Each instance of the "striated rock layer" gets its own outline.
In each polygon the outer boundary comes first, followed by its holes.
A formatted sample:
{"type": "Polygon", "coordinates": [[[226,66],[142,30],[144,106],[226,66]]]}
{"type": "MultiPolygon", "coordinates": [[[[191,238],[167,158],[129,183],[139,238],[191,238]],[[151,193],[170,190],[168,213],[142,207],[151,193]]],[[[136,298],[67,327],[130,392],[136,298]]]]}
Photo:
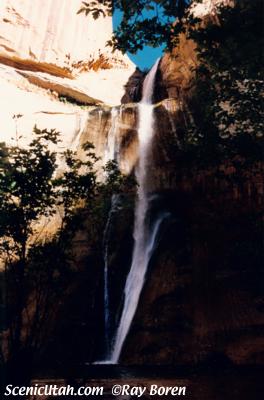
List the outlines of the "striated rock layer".
{"type": "Polygon", "coordinates": [[[76,15],[82,3],[78,0],[48,0],[44,2],[40,0],[2,0],[0,6],[0,70],[1,92],[1,110],[4,117],[0,123],[0,130],[1,138],[9,143],[16,133],[14,122],[12,118],[14,114],[23,114],[23,119],[19,123],[24,135],[27,128],[27,137],[31,136],[31,127],[40,122],[38,116],[42,115],[43,124],[61,131],[64,142],[69,142],[69,136],[73,137],[79,125],[75,126],[73,120],[78,120],[82,110],[71,104],[94,105],[105,103],[112,105],[117,105],[121,103],[121,99],[125,93],[125,85],[135,70],[133,63],[127,57],[119,52],[112,53],[112,49],[105,44],[112,36],[112,18],[108,16],[100,16],[96,21],[90,16],[76,15]],[[56,120],[49,115],[60,115],[56,120]],[[64,122],[57,123],[58,118],[61,122],[64,114],[64,122]],[[44,122],[44,114],[48,116],[44,122]],[[69,104],[63,104],[60,99],[69,104]]]}
{"type": "MultiPolygon", "coordinates": [[[[134,73],[135,67],[128,57],[118,52],[112,53],[112,49],[106,46],[106,42],[112,37],[112,18],[100,16],[97,20],[83,15],[76,15],[81,4],[80,0],[47,0],[44,7],[43,1],[19,0],[2,0],[0,6],[0,84],[1,88],[0,105],[1,112],[0,129],[0,140],[10,145],[19,134],[19,146],[26,146],[32,138],[32,131],[35,124],[40,128],[55,129],[60,132],[61,141],[56,151],[62,151],[68,148],[77,149],[80,136],[85,127],[91,107],[105,104],[114,105],[119,105],[125,93],[125,86],[130,77],[134,73]]],[[[103,149],[99,148],[98,155],[104,158],[103,149]]],[[[91,124],[87,129],[94,130],[91,124]]],[[[97,136],[105,134],[98,132],[97,136]]]]}
{"type": "Polygon", "coordinates": [[[34,0],[34,2],[26,0],[2,0],[0,8],[1,21],[0,30],[1,40],[0,47],[3,52],[11,56],[15,55],[20,58],[36,60],[42,62],[51,63],[63,67],[71,67],[72,63],[99,56],[99,50],[104,51],[106,41],[110,38],[112,31],[112,17],[100,18],[96,21],[90,16],[86,18],[84,15],[76,15],[82,3],[78,0],[40,0],[34,0]]]}

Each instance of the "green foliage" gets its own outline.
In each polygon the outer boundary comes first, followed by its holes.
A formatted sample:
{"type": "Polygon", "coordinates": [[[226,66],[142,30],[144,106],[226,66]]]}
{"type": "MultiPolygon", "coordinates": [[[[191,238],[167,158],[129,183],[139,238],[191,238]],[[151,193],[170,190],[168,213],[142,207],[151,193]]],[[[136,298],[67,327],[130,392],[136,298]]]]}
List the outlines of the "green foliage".
{"type": "Polygon", "coordinates": [[[216,163],[232,157],[239,156],[255,161],[263,159],[263,105],[264,83],[261,48],[263,48],[263,40],[261,15],[262,5],[260,0],[250,1],[246,0],[241,2],[236,0],[234,7],[219,7],[216,19],[209,20],[206,24],[195,25],[189,31],[189,35],[197,44],[197,51],[200,64],[196,71],[194,83],[195,89],[191,100],[185,110],[187,121],[185,140],[185,149],[197,154],[197,158],[204,163],[216,163]]]}
{"type": "Polygon", "coordinates": [[[83,147],[85,161],[79,160],[75,152],[68,150],[59,156],[55,152],[50,150],[50,145],[57,145],[59,133],[54,130],[40,130],[35,126],[33,139],[27,148],[21,148],[17,146],[7,147],[1,143],[0,150],[0,245],[5,255],[11,256],[12,261],[16,258],[25,260],[27,253],[34,244],[33,237],[37,232],[34,228],[41,217],[50,217],[59,210],[62,220],[59,235],[63,231],[66,225],[75,217],[77,209],[88,207],[97,194],[99,187],[95,170],[95,165],[98,160],[95,154],[93,145],[87,142],[83,147]],[[55,172],[57,166],[57,157],[65,167],[63,172],[57,178],[55,172]]]}
{"type": "Polygon", "coordinates": [[[90,142],[83,145],[83,160],[78,159],[76,152],[69,150],[60,155],[50,150],[51,145],[57,145],[59,134],[54,130],[40,130],[35,126],[33,139],[27,148],[21,148],[17,145],[10,147],[0,144],[0,242],[2,254],[8,264],[12,264],[16,259],[23,263],[22,269],[25,269],[27,255],[37,244],[34,238],[38,237],[37,233],[39,228],[37,224],[41,218],[48,218],[59,212],[61,219],[61,224],[56,236],[53,240],[57,241],[58,246],[70,247],[70,242],[77,230],[81,228],[84,218],[90,219],[91,224],[97,222],[98,229],[102,229],[106,216],[112,194],[133,190],[135,183],[133,178],[123,176],[120,172],[116,161],[110,161],[104,168],[105,180],[99,183],[97,176],[96,165],[98,158],[95,154],[94,147],[90,142]],[[63,166],[63,171],[57,177],[55,173],[58,159],[63,166]]]}
{"type": "Polygon", "coordinates": [[[95,164],[98,160],[94,152],[94,147],[90,142],[83,145],[85,161],[82,161],[77,158],[76,152],[67,149],[63,154],[63,158],[65,162],[65,170],[61,176],[54,182],[57,188],[57,194],[58,198],[57,205],[63,206],[64,214],[64,219],[67,220],[76,212],[76,207],[80,206],[82,207],[88,203],[95,195],[97,187],[97,180],[96,173],[94,169],[95,164]]]}
{"type": "Polygon", "coordinates": [[[95,0],[97,1],[82,2],[82,7],[78,10],[77,14],[84,13],[87,17],[90,13],[92,15],[94,19],[98,19],[100,15],[105,16],[111,14],[112,5],[112,1],[110,0],[95,0]]]}
{"type": "Polygon", "coordinates": [[[206,61],[206,64],[215,71],[225,71],[230,70],[238,79],[245,74],[258,78],[261,74],[260,69],[263,59],[263,55],[262,51],[264,42],[263,33],[263,2],[260,0],[245,0],[241,1],[235,0],[234,7],[228,7],[222,6],[218,7],[217,18],[209,19],[206,24],[194,25],[190,35],[198,45],[199,57],[202,62],[206,61]]]}
{"type": "Polygon", "coordinates": [[[55,194],[52,179],[56,166],[56,154],[49,149],[49,143],[57,144],[58,140],[58,133],[54,130],[40,130],[35,126],[34,131],[35,137],[32,141],[27,149],[22,149],[17,146],[7,147],[1,143],[0,182],[0,248],[6,252],[19,257],[25,258],[28,239],[33,232],[33,223],[43,216],[48,217],[54,212],[55,200],[55,194]]]}
{"type": "Polygon", "coordinates": [[[60,293],[67,288],[77,267],[74,249],[74,238],[83,231],[93,252],[99,251],[112,195],[124,191],[133,190],[134,181],[131,177],[126,178],[120,172],[116,162],[111,161],[104,168],[105,178],[103,182],[98,179],[97,157],[92,143],[83,144],[83,160],[78,159],[76,152],[68,150],[60,155],[50,149],[55,148],[60,138],[56,130],[40,130],[35,126],[32,140],[26,148],[19,147],[20,135],[16,134],[16,145],[9,147],[2,143],[0,145],[0,240],[1,258],[5,263],[6,303],[9,318],[8,325],[9,333],[8,340],[9,360],[16,359],[24,348],[35,349],[40,345],[41,339],[60,297],[60,293]],[[56,232],[47,238],[41,238],[40,225],[53,219],[55,215],[61,217],[61,223],[56,232]],[[58,171],[57,160],[63,167],[63,171],[58,171]]]}
{"type": "Polygon", "coordinates": [[[182,23],[175,24],[175,19],[182,20],[189,1],[185,0],[116,0],[112,1],[106,0],[94,0],[96,1],[84,2],[78,13],[84,13],[87,15],[91,14],[95,19],[102,15],[110,15],[116,10],[122,13],[122,21],[115,31],[113,37],[108,43],[111,46],[124,52],[128,51],[132,53],[135,53],[146,45],[154,47],[157,47],[163,44],[170,50],[177,41],[177,37],[182,28],[182,23]]]}
{"type": "MultiPolygon", "coordinates": [[[[189,1],[118,1],[110,2],[101,0],[91,2],[105,8],[110,15],[113,8],[123,12],[123,18],[110,44],[123,51],[135,52],[146,45],[155,46],[165,44],[167,49],[171,49],[177,44],[179,32],[185,32],[197,45],[197,50],[199,66],[195,72],[195,78],[193,82],[194,91],[190,100],[182,106],[185,120],[184,134],[180,144],[182,154],[177,156],[189,162],[196,159],[201,164],[215,163],[241,153],[245,154],[247,148],[251,149],[250,157],[255,160],[261,159],[263,151],[263,96],[264,92],[263,63],[263,2],[259,0],[252,0],[234,1],[234,7],[219,6],[216,13],[202,21],[188,13],[189,1]]],[[[88,9],[87,3],[83,8],[88,9]]]]}
{"type": "Polygon", "coordinates": [[[126,176],[121,173],[117,162],[116,160],[109,160],[104,169],[106,175],[106,179],[102,187],[104,193],[107,192],[112,195],[112,194],[121,193],[126,193],[130,191],[133,191],[136,185],[136,181],[134,176],[130,175],[126,176]]]}
{"type": "MultiPolygon", "coordinates": [[[[112,196],[116,194],[125,195],[124,197],[133,197],[135,192],[136,184],[135,178],[133,174],[126,176],[121,173],[119,169],[118,164],[115,160],[111,160],[103,167],[104,179],[98,183],[95,194],[89,201],[89,206],[78,210],[76,217],[76,221],[79,226],[85,221],[85,230],[87,234],[91,239],[91,243],[90,244],[94,252],[101,252],[103,234],[109,213],[111,206],[112,196]]],[[[127,206],[124,201],[123,207],[127,206]]]]}
{"type": "Polygon", "coordinates": [[[104,168],[105,179],[102,183],[98,181],[96,166],[98,159],[93,145],[89,143],[83,144],[83,160],[78,159],[76,152],[68,150],[59,155],[49,149],[59,142],[59,134],[54,130],[40,130],[35,126],[33,139],[27,148],[18,147],[20,137],[17,137],[17,145],[8,147],[0,143],[0,245],[7,262],[12,262],[16,259],[25,262],[27,254],[35,244],[33,239],[38,229],[37,224],[42,217],[48,218],[59,212],[61,219],[61,225],[57,235],[58,241],[63,234],[65,240],[66,231],[70,231],[72,236],[80,224],[80,214],[83,218],[83,214],[96,216],[96,212],[101,206],[101,202],[108,201],[114,193],[126,192],[133,189],[135,183],[133,178],[123,176],[120,172],[116,161],[110,161],[104,168]],[[56,177],[57,159],[63,166],[63,171],[56,177]]]}

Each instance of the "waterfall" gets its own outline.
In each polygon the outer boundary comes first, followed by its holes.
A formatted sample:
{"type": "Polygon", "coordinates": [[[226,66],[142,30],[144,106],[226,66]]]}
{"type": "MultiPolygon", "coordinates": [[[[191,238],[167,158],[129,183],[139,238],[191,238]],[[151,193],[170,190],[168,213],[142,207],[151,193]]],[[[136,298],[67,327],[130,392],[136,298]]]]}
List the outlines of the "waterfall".
{"type": "Polygon", "coordinates": [[[110,160],[114,160],[116,157],[116,133],[117,123],[119,114],[117,108],[113,107],[111,111],[111,124],[110,129],[108,132],[107,140],[104,155],[104,159],[103,161],[105,166],[110,160]]]}
{"type": "Polygon", "coordinates": [[[110,328],[110,321],[109,300],[109,296],[108,273],[108,267],[109,239],[111,223],[114,207],[114,200],[112,197],[111,208],[108,217],[103,237],[104,259],[104,323],[105,345],[105,350],[106,356],[108,356],[109,350],[110,340],[109,342],[110,328]]]}
{"type": "MultiPolygon", "coordinates": [[[[114,194],[111,199],[111,207],[109,212],[107,221],[103,237],[104,265],[104,314],[105,334],[106,354],[108,355],[110,348],[110,318],[109,303],[108,262],[109,244],[111,228],[111,224],[113,216],[119,208],[120,204],[120,199],[118,195],[114,194]]],[[[107,140],[104,157],[104,166],[111,160],[115,160],[117,155],[116,142],[116,135],[117,121],[119,114],[118,109],[114,107],[111,111],[111,124],[110,129],[108,133],[107,140]]]]}
{"type": "Polygon", "coordinates": [[[88,110],[87,114],[82,113],[78,113],[76,116],[76,125],[75,132],[71,141],[71,142],[70,146],[72,151],[77,151],[78,148],[80,144],[80,140],[83,132],[84,132],[86,122],[89,120],[90,116],[90,112],[88,110]]]}
{"type": "Polygon", "coordinates": [[[138,132],[139,144],[139,160],[136,175],[137,181],[139,185],[137,202],[135,211],[134,238],[134,247],[131,268],[126,281],[124,296],[124,304],[111,355],[109,362],[114,363],[118,362],[123,345],[130,328],[138,303],[144,283],[148,265],[155,246],[157,235],[161,224],[165,215],[159,216],[150,232],[147,228],[146,217],[148,209],[148,190],[147,186],[149,173],[149,153],[151,149],[151,142],[154,132],[154,117],[152,101],[156,74],[158,69],[159,58],[144,80],[142,99],[138,106],[139,118],[138,132]]]}
{"type": "Polygon", "coordinates": [[[115,214],[119,209],[121,205],[120,197],[118,194],[114,194],[111,199],[111,207],[109,212],[107,221],[103,236],[104,262],[104,319],[105,339],[106,357],[108,357],[110,349],[110,340],[111,322],[109,302],[109,270],[108,266],[109,248],[109,244],[111,233],[111,228],[112,220],[115,214]]]}
{"type": "MultiPolygon", "coordinates": [[[[106,224],[103,236],[103,248],[104,270],[104,328],[105,350],[105,356],[108,357],[110,350],[110,340],[111,322],[110,311],[109,288],[109,265],[108,261],[109,257],[109,244],[111,233],[111,226],[114,215],[119,209],[121,205],[120,196],[117,194],[113,194],[111,200],[111,205],[106,224]]],[[[116,136],[117,124],[119,113],[117,108],[113,107],[111,110],[111,123],[110,128],[107,135],[107,139],[104,153],[103,164],[106,165],[109,161],[117,159],[118,154],[118,150],[116,144],[116,136]]],[[[108,362],[102,361],[98,361],[94,364],[104,364],[108,362]]],[[[103,111],[99,110],[99,117],[101,123],[102,112],[103,111]]]]}

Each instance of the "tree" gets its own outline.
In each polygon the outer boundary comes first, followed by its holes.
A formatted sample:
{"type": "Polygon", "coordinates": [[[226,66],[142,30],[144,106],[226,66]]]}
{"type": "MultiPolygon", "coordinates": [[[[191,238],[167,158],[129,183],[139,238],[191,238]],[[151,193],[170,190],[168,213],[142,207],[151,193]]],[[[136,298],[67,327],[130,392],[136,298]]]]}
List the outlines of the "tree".
{"type": "Polygon", "coordinates": [[[0,182],[0,247],[8,262],[16,259],[20,265],[20,269],[22,276],[24,270],[27,251],[31,237],[34,231],[33,223],[43,217],[48,217],[54,213],[55,201],[55,192],[52,180],[56,167],[56,157],[55,153],[49,150],[49,143],[57,144],[59,134],[54,130],[40,130],[35,126],[34,131],[35,137],[29,145],[28,149],[23,149],[17,146],[7,147],[1,143],[0,182]]]}
{"type": "Polygon", "coordinates": [[[94,165],[98,159],[94,152],[94,146],[89,143],[83,145],[85,161],[78,160],[75,152],[67,150],[60,156],[65,164],[64,172],[56,178],[57,156],[56,152],[50,150],[50,144],[57,145],[59,133],[54,130],[40,130],[35,126],[34,131],[35,137],[26,149],[18,146],[6,147],[4,143],[0,144],[0,247],[7,263],[11,263],[16,260],[21,266],[21,273],[23,274],[27,254],[37,230],[36,223],[43,217],[47,218],[55,214],[60,206],[62,223],[60,228],[62,231],[76,212],[76,208],[86,206],[95,195],[98,183],[94,165]]]}
{"type": "Polygon", "coordinates": [[[189,36],[196,42],[199,62],[194,81],[195,89],[191,106],[194,116],[195,123],[189,131],[190,138],[196,138],[196,144],[200,144],[203,149],[210,147],[211,154],[215,160],[231,158],[239,154],[246,158],[254,160],[259,160],[263,158],[263,96],[264,92],[263,59],[261,50],[264,44],[262,30],[262,13],[263,5],[261,0],[245,1],[235,1],[233,7],[219,7],[217,13],[217,23],[210,19],[206,25],[202,24],[194,26],[189,29],[189,36]]]}
{"type": "Polygon", "coordinates": [[[83,144],[83,161],[78,158],[76,152],[67,149],[62,155],[51,150],[51,146],[56,146],[59,140],[59,133],[55,130],[41,130],[35,127],[33,139],[27,148],[19,147],[20,136],[17,131],[15,146],[7,147],[4,143],[0,143],[0,239],[1,259],[5,266],[5,284],[8,313],[8,331],[7,335],[8,349],[7,358],[11,377],[20,376],[22,383],[25,378],[20,370],[27,372],[25,358],[30,365],[30,358],[41,345],[44,333],[49,327],[49,322],[56,309],[61,293],[72,280],[72,275],[76,269],[73,248],[74,236],[83,229],[88,230],[91,242],[97,241],[101,245],[102,235],[112,194],[132,187],[133,179],[125,177],[121,174],[115,162],[109,162],[105,167],[105,182],[99,182],[96,169],[97,157],[92,143],[83,144]],[[61,222],[57,227],[57,232],[41,238],[41,226],[47,221],[53,221],[55,214],[61,218],[61,222]],[[57,162],[59,158],[64,166],[62,173],[57,171],[57,162]]]}
{"type": "Polygon", "coordinates": [[[1,143],[0,150],[1,159],[0,164],[0,240],[1,258],[5,265],[6,271],[7,292],[10,288],[10,273],[12,276],[11,281],[12,291],[12,320],[10,324],[8,341],[12,356],[20,354],[23,319],[23,311],[26,301],[25,279],[27,260],[27,254],[32,243],[32,238],[35,232],[34,225],[41,217],[50,217],[55,211],[55,193],[52,180],[56,167],[56,154],[49,149],[49,143],[57,144],[59,134],[54,130],[40,130],[35,126],[34,131],[34,138],[27,149],[18,148],[19,137],[16,138],[17,142],[15,146],[7,147],[1,143]]]}
{"type": "Polygon", "coordinates": [[[122,19],[120,24],[115,31],[112,39],[107,43],[115,48],[125,52],[135,53],[139,50],[142,50],[145,45],[156,47],[165,44],[167,49],[171,49],[177,41],[178,34],[182,30],[182,26],[181,22],[189,3],[188,0],[113,0],[96,0],[92,1],[84,2],[78,13],[91,14],[95,19],[102,15],[111,15],[115,12],[122,13],[122,19]],[[177,19],[179,24],[174,24],[177,19]]]}
{"type": "Polygon", "coordinates": [[[97,159],[94,153],[92,145],[88,143],[83,146],[86,158],[83,162],[78,159],[75,153],[68,150],[61,156],[65,163],[65,169],[60,177],[56,177],[57,161],[58,154],[50,149],[59,142],[59,133],[55,130],[40,130],[35,125],[33,139],[27,148],[19,147],[20,135],[16,134],[16,142],[15,146],[7,147],[4,143],[0,143],[0,240],[1,260],[5,267],[8,314],[9,319],[8,346],[9,351],[8,358],[11,368],[19,369],[23,360],[23,352],[29,348],[33,349],[38,343],[40,332],[52,309],[50,301],[54,298],[52,292],[59,283],[54,274],[57,270],[63,269],[65,278],[67,267],[70,263],[70,241],[78,226],[74,222],[74,218],[77,213],[76,208],[88,205],[89,200],[94,196],[97,189],[97,180],[94,166],[97,159]],[[60,209],[61,223],[55,236],[41,239],[40,225],[54,217],[60,209]],[[69,226],[71,229],[65,233],[69,226]]]}

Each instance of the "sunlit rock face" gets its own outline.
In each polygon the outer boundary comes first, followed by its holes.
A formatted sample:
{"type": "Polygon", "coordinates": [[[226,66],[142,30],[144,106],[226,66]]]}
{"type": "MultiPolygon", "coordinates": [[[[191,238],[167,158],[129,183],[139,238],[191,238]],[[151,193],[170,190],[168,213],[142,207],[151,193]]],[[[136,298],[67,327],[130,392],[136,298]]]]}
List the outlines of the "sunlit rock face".
{"type": "Polygon", "coordinates": [[[57,150],[62,150],[66,148],[75,148],[85,125],[90,106],[101,106],[105,103],[111,106],[120,104],[125,91],[124,87],[135,69],[133,63],[125,56],[118,52],[113,53],[106,43],[112,36],[112,18],[100,16],[97,20],[77,13],[81,5],[81,0],[47,0],[44,7],[43,0],[3,0],[0,4],[0,74],[1,94],[0,103],[1,113],[0,130],[1,140],[9,144],[13,143],[17,133],[21,136],[19,140],[19,145],[26,145],[32,137],[32,130],[35,124],[40,128],[55,129],[61,133],[61,142],[57,150]],[[13,115],[20,115],[18,120],[14,119],[13,115]]]}
{"type": "Polygon", "coordinates": [[[216,7],[223,5],[224,6],[232,5],[233,4],[233,0],[204,0],[201,2],[194,2],[194,3],[191,8],[192,12],[195,17],[203,17],[209,14],[214,14],[216,7]]]}
{"type": "MultiPolygon", "coordinates": [[[[127,175],[131,173],[137,165],[138,159],[138,124],[139,112],[137,103],[131,103],[112,108],[104,106],[100,107],[94,107],[87,111],[85,123],[80,134],[78,139],[77,150],[80,158],[85,157],[81,147],[86,142],[90,142],[94,144],[97,153],[101,158],[97,166],[105,165],[110,159],[115,159],[118,163],[122,172],[127,175]]],[[[155,120],[159,122],[156,125],[154,142],[151,156],[155,161],[155,168],[153,171],[153,178],[149,183],[150,190],[154,191],[158,189],[167,187],[169,180],[168,175],[170,171],[164,169],[164,156],[168,162],[168,157],[164,151],[170,146],[171,136],[177,142],[177,128],[174,121],[178,119],[179,111],[179,105],[178,100],[170,98],[156,104],[154,110],[155,120]],[[166,177],[164,174],[166,170],[166,177]]]]}
{"type": "Polygon", "coordinates": [[[126,174],[129,174],[133,169],[137,161],[138,146],[137,129],[138,110],[136,104],[128,104],[116,108],[102,107],[97,107],[90,111],[87,117],[85,127],[79,141],[78,153],[81,158],[83,156],[82,145],[86,142],[94,143],[97,153],[101,158],[97,165],[105,165],[109,160],[114,159],[119,163],[121,171],[126,174]]]}
{"type": "Polygon", "coordinates": [[[74,139],[76,132],[81,124],[80,120],[85,113],[84,110],[69,103],[64,104],[49,92],[34,85],[29,83],[28,80],[14,70],[13,68],[0,65],[0,83],[1,87],[0,106],[1,111],[0,130],[1,141],[5,142],[9,145],[13,143],[17,132],[19,136],[19,145],[23,147],[24,145],[28,144],[32,137],[32,131],[35,124],[41,129],[55,129],[61,133],[62,147],[68,148],[74,139]],[[15,115],[20,115],[19,119],[14,118],[15,115]]]}
{"type": "Polygon", "coordinates": [[[119,105],[125,92],[124,87],[135,68],[130,60],[119,52],[112,53],[112,49],[105,44],[112,36],[112,18],[108,16],[101,16],[95,20],[90,16],[77,13],[81,6],[81,0],[47,0],[44,5],[42,0],[2,0],[0,6],[0,64],[6,65],[16,70],[27,71],[24,75],[33,83],[48,90],[55,91],[60,95],[67,95],[63,89],[64,84],[68,89],[68,97],[84,104],[96,104],[104,102],[110,105],[119,105]],[[81,99],[77,92],[81,92],[81,99]]]}
{"type": "Polygon", "coordinates": [[[11,56],[15,55],[21,58],[31,59],[43,62],[52,63],[64,67],[71,67],[74,62],[91,59],[99,56],[99,51],[104,49],[106,41],[110,38],[112,31],[112,21],[110,17],[104,18],[99,18],[96,22],[91,16],[87,17],[83,15],[76,16],[78,11],[81,6],[81,0],[43,0],[2,0],[0,8],[2,22],[0,26],[1,43],[0,46],[2,51],[11,56]]]}
{"type": "Polygon", "coordinates": [[[181,33],[179,39],[179,45],[170,53],[166,53],[161,61],[160,68],[160,73],[156,91],[155,93],[157,101],[166,98],[176,98],[182,101],[185,96],[189,94],[191,87],[191,82],[194,75],[194,71],[198,64],[195,44],[192,40],[188,39],[184,33],[181,33]]]}
{"type": "MultiPolygon", "coordinates": [[[[177,98],[182,101],[187,97],[191,97],[192,82],[195,72],[194,72],[198,65],[198,60],[195,42],[184,33],[179,34],[179,40],[177,46],[173,49],[171,53],[166,53],[161,60],[160,68],[159,79],[155,93],[156,101],[168,98],[177,98]]],[[[205,20],[209,19],[217,23],[217,6],[233,6],[233,0],[204,0],[201,2],[193,2],[190,11],[194,16],[205,20]]]]}
{"type": "MultiPolygon", "coordinates": [[[[101,164],[107,161],[104,141],[111,130],[111,106],[120,105],[125,92],[125,85],[135,70],[134,64],[125,56],[118,52],[114,52],[105,44],[112,37],[112,18],[100,16],[97,20],[77,13],[82,4],[80,0],[0,0],[0,85],[1,89],[0,104],[1,115],[0,124],[0,140],[8,145],[17,144],[22,147],[27,146],[32,139],[34,126],[43,129],[56,129],[60,134],[60,141],[54,150],[59,153],[67,149],[77,150],[81,152],[81,138],[88,130],[97,134],[89,139],[96,145],[102,143],[101,147],[97,145],[96,154],[102,159],[101,164]],[[106,129],[96,119],[100,113],[95,111],[96,107],[108,109],[109,119],[106,129]],[[95,116],[89,123],[89,116],[92,109],[95,116]]],[[[64,168],[58,155],[58,172],[64,168]]],[[[48,234],[55,229],[48,228],[48,234]]]]}

